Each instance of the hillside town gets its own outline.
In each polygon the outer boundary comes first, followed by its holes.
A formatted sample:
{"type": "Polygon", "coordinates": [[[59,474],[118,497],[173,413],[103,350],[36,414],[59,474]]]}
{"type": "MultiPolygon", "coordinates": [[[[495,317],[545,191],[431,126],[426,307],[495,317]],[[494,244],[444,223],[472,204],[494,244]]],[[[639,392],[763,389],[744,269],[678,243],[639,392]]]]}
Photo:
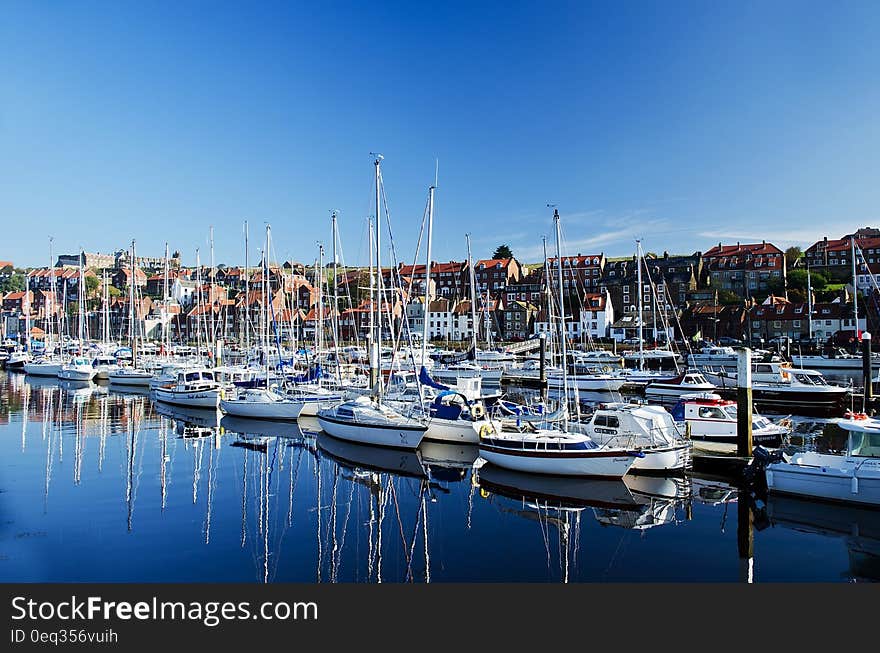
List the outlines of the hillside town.
{"type": "MultiPolygon", "coordinates": [[[[600,252],[562,257],[562,292],[568,336],[579,343],[633,344],[640,330],[648,344],[672,340],[742,342],[757,346],[782,342],[846,345],[858,340],[856,331],[875,331],[880,324],[880,229],[866,227],[834,239],[826,236],[802,251],[795,246],[784,251],[771,243],[720,243],[705,252],[678,254],[647,252],[643,257],[641,290],[637,257],[609,257],[600,252]],[[853,322],[853,288],[861,308],[858,327],[853,322]]],[[[12,261],[0,261],[0,337],[20,341],[27,323],[38,340],[49,330],[48,319],[72,334],[77,333],[81,262],[84,273],[88,334],[100,334],[107,319],[111,338],[125,339],[133,295],[148,336],[158,337],[167,322],[173,342],[194,343],[200,324],[212,323],[212,333],[228,342],[241,342],[245,313],[259,314],[268,303],[281,336],[291,342],[315,339],[316,331],[334,322],[341,340],[350,341],[365,336],[369,328],[368,269],[287,261],[244,266],[182,266],[179,251],[168,257],[137,257],[132,267],[127,249],[109,253],[60,254],[52,267],[19,269],[12,261]],[[268,270],[268,292],[262,292],[264,269],[268,270]]],[[[549,293],[557,294],[559,260],[553,256],[539,263],[520,262],[505,244],[492,257],[475,261],[471,272],[466,261],[433,262],[428,276],[423,263],[382,269],[388,311],[398,323],[406,318],[413,333],[421,333],[426,319],[429,338],[452,346],[472,340],[475,315],[478,339],[492,344],[525,340],[551,330],[549,293]]]]}

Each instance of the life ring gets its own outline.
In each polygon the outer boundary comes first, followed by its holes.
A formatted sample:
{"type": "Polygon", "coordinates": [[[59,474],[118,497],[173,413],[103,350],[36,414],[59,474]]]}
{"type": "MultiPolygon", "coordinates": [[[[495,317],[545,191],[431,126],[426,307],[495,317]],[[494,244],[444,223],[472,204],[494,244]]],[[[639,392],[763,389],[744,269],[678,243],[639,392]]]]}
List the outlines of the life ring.
{"type": "Polygon", "coordinates": [[[479,433],[480,438],[488,437],[494,434],[494,429],[491,424],[485,423],[480,426],[479,433]]]}
{"type": "Polygon", "coordinates": [[[865,413],[855,413],[848,410],[844,415],[845,419],[858,420],[864,420],[868,419],[868,415],[865,413]]]}

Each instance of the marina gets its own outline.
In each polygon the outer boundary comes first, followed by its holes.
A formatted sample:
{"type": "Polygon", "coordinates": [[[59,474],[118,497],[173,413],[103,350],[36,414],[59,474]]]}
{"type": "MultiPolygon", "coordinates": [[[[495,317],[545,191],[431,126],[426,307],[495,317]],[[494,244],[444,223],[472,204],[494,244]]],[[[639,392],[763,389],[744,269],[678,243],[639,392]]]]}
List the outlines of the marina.
{"type": "MultiPolygon", "coordinates": [[[[167,405],[146,393],[121,391],[106,383],[81,384],[0,371],[0,509],[4,518],[0,543],[0,574],[8,581],[412,582],[489,581],[581,582],[586,581],[743,581],[737,531],[749,525],[754,542],[753,582],[880,580],[880,511],[774,495],[757,500],[735,478],[710,477],[692,472],[663,476],[626,475],[619,479],[592,479],[526,474],[479,463],[477,447],[426,441],[409,451],[328,438],[314,418],[280,422],[224,416],[218,409],[167,405]]],[[[819,450],[840,450],[846,438],[833,421],[794,417],[793,442],[819,450]]]]}

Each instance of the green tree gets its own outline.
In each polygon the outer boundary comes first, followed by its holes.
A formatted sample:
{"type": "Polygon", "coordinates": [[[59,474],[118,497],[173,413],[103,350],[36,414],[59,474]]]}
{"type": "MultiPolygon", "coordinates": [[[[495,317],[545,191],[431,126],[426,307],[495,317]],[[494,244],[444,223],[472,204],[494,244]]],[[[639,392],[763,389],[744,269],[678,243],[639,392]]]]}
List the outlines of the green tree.
{"type": "Polygon", "coordinates": [[[86,297],[94,296],[96,292],[100,285],[100,282],[98,278],[94,276],[86,276],[85,279],[85,284],[87,293],[86,297]]]}
{"type": "Polygon", "coordinates": [[[784,256],[785,256],[786,265],[789,270],[793,268],[798,260],[804,255],[800,247],[796,246],[792,246],[785,250],[784,256]]]}
{"type": "Polygon", "coordinates": [[[502,244],[496,248],[493,254],[492,259],[506,259],[513,258],[513,254],[510,248],[507,244],[502,244]]]}
{"type": "MultiPolygon", "coordinates": [[[[13,292],[24,291],[26,286],[26,276],[22,273],[17,271],[12,273],[10,277],[1,281],[0,282],[0,292],[6,293],[13,292]]],[[[3,270],[5,274],[9,266],[3,270]]]]}

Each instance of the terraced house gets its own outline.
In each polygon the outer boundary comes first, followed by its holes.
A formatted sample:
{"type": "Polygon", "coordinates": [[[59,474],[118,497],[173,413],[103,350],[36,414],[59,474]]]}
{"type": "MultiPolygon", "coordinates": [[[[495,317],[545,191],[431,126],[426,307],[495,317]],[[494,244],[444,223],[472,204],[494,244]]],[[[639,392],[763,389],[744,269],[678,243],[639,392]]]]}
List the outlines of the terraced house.
{"type": "Polygon", "coordinates": [[[763,241],[760,243],[727,245],[719,244],[703,254],[704,265],[707,267],[709,280],[715,288],[727,290],[747,299],[755,295],[763,295],[769,290],[771,279],[779,279],[784,283],[786,276],[786,265],[784,253],[772,244],[763,241]]]}

